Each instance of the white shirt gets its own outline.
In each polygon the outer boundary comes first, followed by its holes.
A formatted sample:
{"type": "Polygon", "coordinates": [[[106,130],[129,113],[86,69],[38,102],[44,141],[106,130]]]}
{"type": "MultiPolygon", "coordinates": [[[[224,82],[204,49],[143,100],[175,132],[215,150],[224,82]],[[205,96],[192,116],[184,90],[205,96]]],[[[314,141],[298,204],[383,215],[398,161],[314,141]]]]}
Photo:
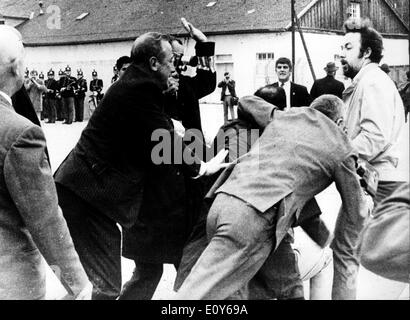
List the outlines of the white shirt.
{"type": "MultiPolygon", "coordinates": [[[[286,106],[285,111],[286,111],[290,110],[291,104],[291,90],[290,81],[286,81],[288,82],[285,82],[282,88],[284,89],[286,96],[286,106]]],[[[279,80],[279,86],[282,86],[282,84],[279,80]]]]}
{"type": "Polygon", "coordinates": [[[8,101],[11,106],[12,104],[12,100],[10,96],[4,92],[0,90],[0,95],[4,97],[6,100],[7,101],[8,101]]]}

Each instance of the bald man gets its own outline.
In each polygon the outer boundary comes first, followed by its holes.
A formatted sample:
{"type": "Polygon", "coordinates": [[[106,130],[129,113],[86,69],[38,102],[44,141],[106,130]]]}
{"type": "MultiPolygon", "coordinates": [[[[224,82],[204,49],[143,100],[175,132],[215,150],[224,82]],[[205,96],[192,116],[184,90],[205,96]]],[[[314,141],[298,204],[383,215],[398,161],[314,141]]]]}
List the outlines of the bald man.
{"type": "Polygon", "coordinates": [[[66,299],[81,299],[90,298],[92,287],[80,262],[57,201],[57,196],[51,170],[45,153],[46,143],[44,135],[40,127],[16,113],[12,105],[11,96],[22,88],[24,73],[24,49],[19,31],[8,26],[0,26],[0,188],[0,300],[44,299],[46,292],[46,271],[42,256],[54,271],[67,291],[66,299]]]}

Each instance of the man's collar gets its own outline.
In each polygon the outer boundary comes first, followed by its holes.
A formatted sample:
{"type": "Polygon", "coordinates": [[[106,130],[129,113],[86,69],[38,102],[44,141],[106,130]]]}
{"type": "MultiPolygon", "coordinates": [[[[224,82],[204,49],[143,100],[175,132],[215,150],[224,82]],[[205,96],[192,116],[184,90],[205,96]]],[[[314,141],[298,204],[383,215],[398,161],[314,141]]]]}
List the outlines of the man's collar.
{"type": "Polygon", "coordinates": [[[10,107],[12,107],[12,100],[10,96],[4,92],[0,90],[0,99],[5,100],[10,107]]]}
{"type": "Polygon", "coordinates": [[[362,67],[358,74],[354,77],[353,82],[354,86],[355,85],[360,81],[363,76],[367,71],[372,69],[379,68],[378,64],[372,62],[362,67]]]}

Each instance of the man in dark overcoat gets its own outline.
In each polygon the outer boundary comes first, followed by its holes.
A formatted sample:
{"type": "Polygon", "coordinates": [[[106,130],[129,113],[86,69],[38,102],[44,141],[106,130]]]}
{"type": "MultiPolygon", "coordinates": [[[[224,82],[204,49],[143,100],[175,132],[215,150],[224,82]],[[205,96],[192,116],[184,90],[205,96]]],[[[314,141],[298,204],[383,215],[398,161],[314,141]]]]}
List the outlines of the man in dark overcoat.
{"type": "MultiPolygon", "coordinates": [[[[177,216],[184,208],[185,196],[183,173],[194,178],[214,173],[224,166],[219,163],[223,160],[216,158],[207,163],[201,162],[174,132],[172,121],[164,112],[163,91],[167,88],[169,75],[174,71],[172,50],[168,37],[159,33],[151,32],[142,35],[135,40],[131,53],[132,63],[121,77],[108,90],[96,111],[92,115],[77,144],[56,172],[55,177],[60,202],[77,251],[84,267],[94,287],[93,299],[115,299],[119,296],[121,288],[121,234],[116,223],[125,228],[130,228],[136,223],[144,224],[146,220],[153,216],[160,216],[167,212],[176,212],[177,216]],[[164,143],[162,152],[158,151],[158,140],[154,136],[162,136],[170,143],[164,143]],[[176,149],[186,156],[172,158],[176,149]]],[[[165,224],[173,220],[174,216],[170,215],[158,222],[165,224]]],[[[159,255],[164,253],[154,246],[151,250],[159,255]]],[[[179,228],[168,232],[179,236],[179,228]]]]}
{"type": "MultiPolygon", "coordinates": [[[[164,263],[174,264],[177,269],[182,254],[183,246],[195,223],[201,202],[205,192],[201,179],[194,180],[185,175],[185,181],[178,179],[184,185],[174,185],[181,191],[186,191],[181,207],[177,205],[169,211],[159,212],[161,214],[147,214],[141,222],[135,224],[131,229],[124,229],[123,236],[123,256],[135,261],[135,269],[132,277],[125,285],[119,299],[136,300],[144,300],[151,299],[162,276],[164,263]]],[[[175,37],[171,37],[171,43],[176,60],[174,64],[177,69],[177,84],[167,89],[165,94],[166,106],[166,113],[170,116],[181,120],[186,130],[197,130],[193,134],[194,138],[200,140],[205,145],[202,130],[199,103],[199,99],[214,91],[216,84],[216,74],[213,63],[214,47],[214,42],[208,42],[206,36],[182,17],[183,24],[196,42],[196,59],[198,64],[195,78],[184,74],[183,69],[187,67],[183,62],[184,48],[181,41],[175,37]],[[173,112],[170,112],[169,106],[172,106],[173,112]]],[[[206,158],[199,155],[202,161],[206,158]]]]}
{"type": "Polygon", "coordinates": [[[310,93],[311,97],[313,100],[320,96],[324,94],[332,94],[342,99],[342,95],[345,88],[342,82],[335,79],[335,75],[338,68],[334,62],[329,62],[324,69],[327,75],[324,78],[316,80],[312,86],[310,93]]]}

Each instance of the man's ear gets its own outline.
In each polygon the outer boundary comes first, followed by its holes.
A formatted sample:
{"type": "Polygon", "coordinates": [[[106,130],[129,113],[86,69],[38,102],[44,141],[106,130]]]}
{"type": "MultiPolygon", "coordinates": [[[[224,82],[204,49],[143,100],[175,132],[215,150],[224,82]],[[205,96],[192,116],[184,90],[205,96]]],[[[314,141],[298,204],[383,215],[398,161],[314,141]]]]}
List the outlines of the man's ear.
{"type": "Polygon", "coordinates": [[[363,57],[367,59],[370,58],[370,57],[372,53],[372,50],[369,46],[365,51],[363,55],[363,57]]]}
{"type": "Polygon", "coordinates": [[[24,68],[20,62],[16,60],[11,63],[10,63],[9,67],[9,71],[11,75],[15,76],[24,75],[24,69],[24,68]],[[22,68],[23,70],[21,70],[22,68]]]}
{"type": "Polygon", "coordinates": [[[151,57],[149,60],[149,66],[152,71],[158,71],[159,67],[159,62],[157,58],[155,57],[151,57]]]}

